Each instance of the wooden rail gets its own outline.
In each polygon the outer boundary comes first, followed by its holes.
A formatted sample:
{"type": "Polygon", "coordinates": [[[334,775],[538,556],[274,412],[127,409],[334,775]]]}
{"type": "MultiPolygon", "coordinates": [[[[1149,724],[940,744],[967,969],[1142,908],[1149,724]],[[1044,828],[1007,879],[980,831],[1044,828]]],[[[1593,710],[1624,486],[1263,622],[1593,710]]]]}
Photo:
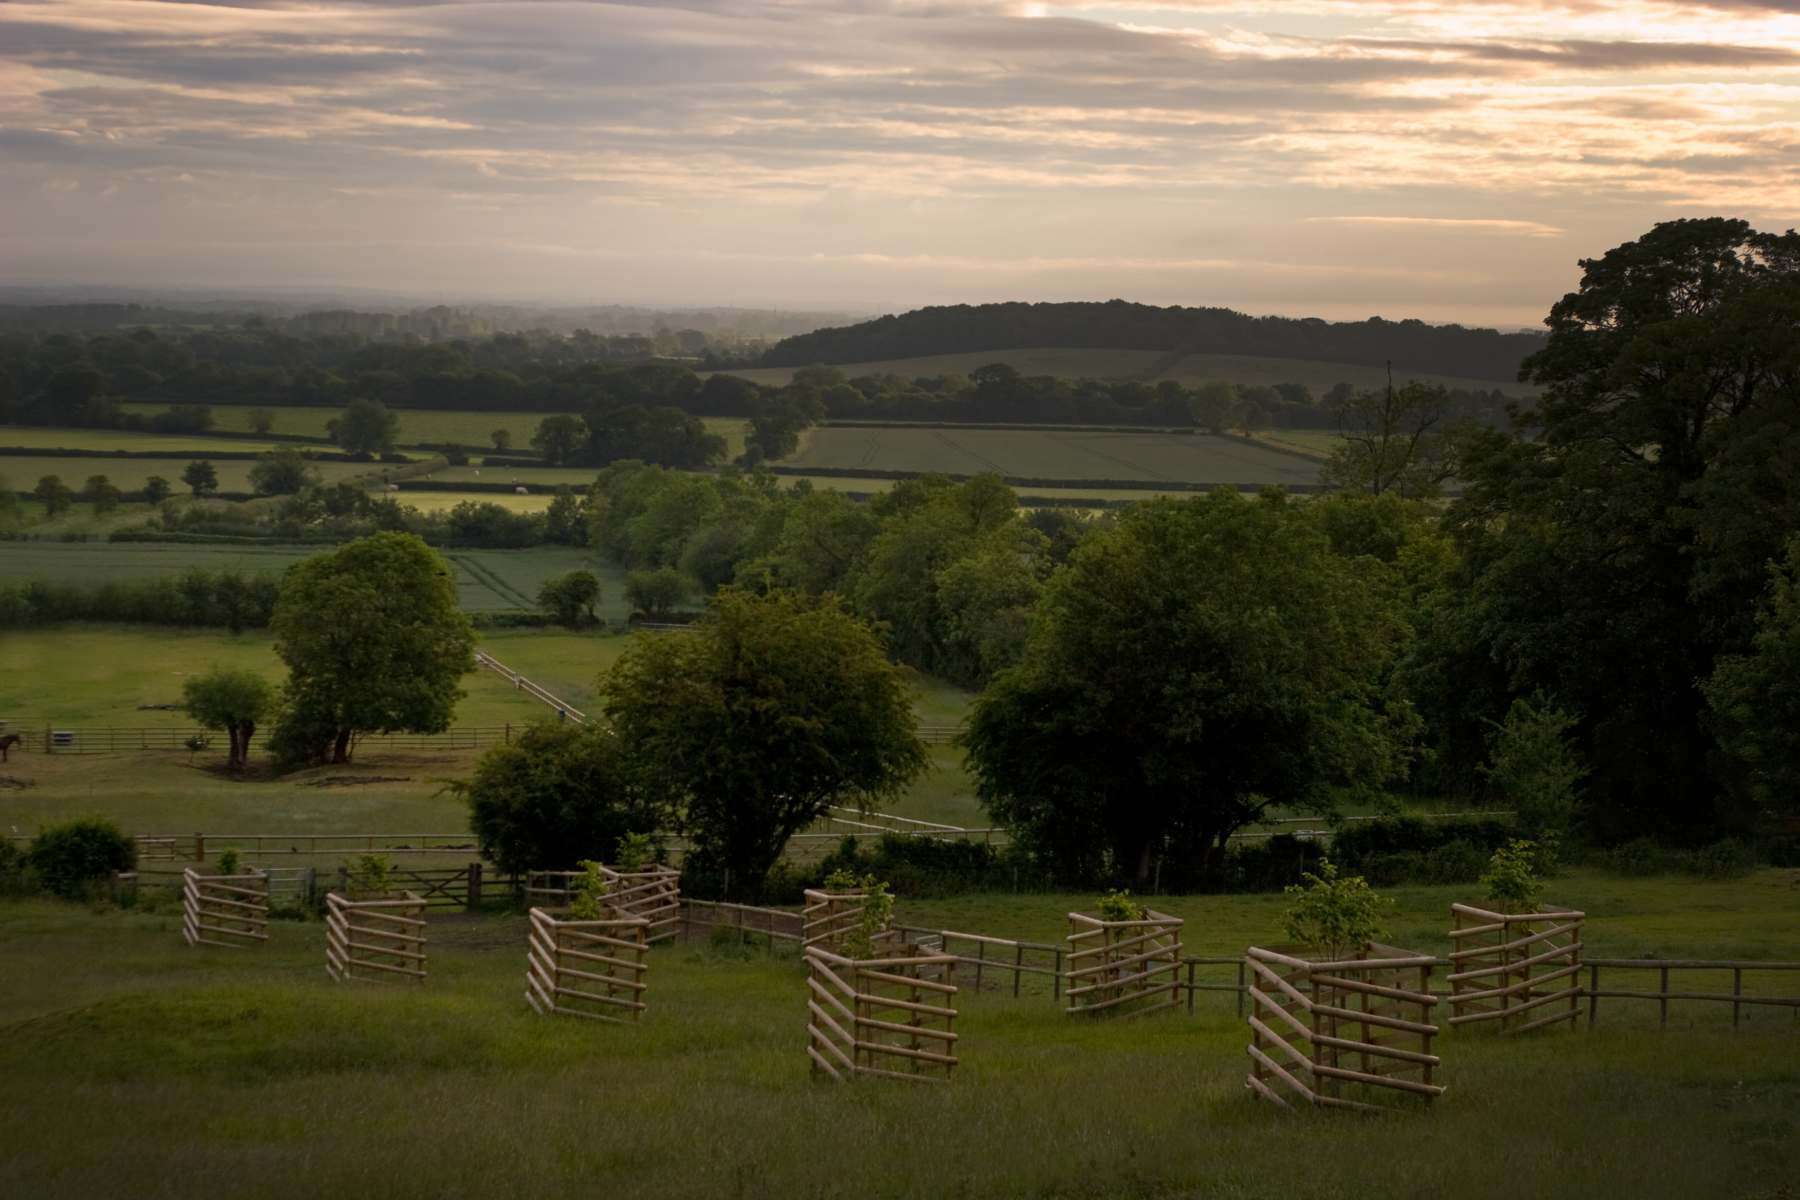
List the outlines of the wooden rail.
{"type": "Polygon", "coordinates": [[[1733,1028],[1740,1026],[1745,1005],[1788,1008],[1800,1025],[1800,996],[1779,996],[1743,993],[1745,972],[1800,972],[1800,962],[1741,960],[1686,960],[1590,958],[1585,961],[1588,978],[1582,993],[1587,999],[1589,1028],[1596,1022],[1600,999],[1654,1000],[1659,1006],[1659,1025],[1667,1026],[1671,1001],[1731,1004],[1733,1028]],[[1679,990],[1671,989],[1671,972],[1731,972],[1733,985],[1731,993],[1679,990]],[[1602,989],[1602,968],[1609,970],[1655,971],[1659,973],[1659,988],[1655,991],[1602,989]]]}
{"type": "Polygon", "coordinates": [[[602,919],[574,919],[533,906],[530,910],[525,1000],[541,1015],[566,1015],[619,1023],[637,1022],[645,1010],[649,920],[621,914],[602,919]]]}
{"type": "Polygon", "coordinates": [[[1121,921],[1106,920],[1087,913],[1069,912],[1070,929],[1063,991],[1066,1011],[1072,1014],[1114,1010],[1131,1015],[1143,1015],[1179,1005],[1183,920],[1149,909],[1141,919],[1121,921]]]}
{"type": "Polygon", "coordinates": [[[702,901],[684,897],[681,902],[681,925],[684,937],[691,938],[696,929],[712,930],[727,929],[763,934],[773,942],[779,940],[800,943],[803,939],[803,919],[800,912],[724,902],[702,901]]]}
{"type": "Polygon", "coordinates": [[[334,892],[326,895],[327,972],[337,982],[409,980],[422,983],[426,977],[425,902],[410,892],[394,898],[355,900],[334,892]]]}
{"type": "Polygon", "coordinates": [[[267,943],[268,939],[269,880],[265,873],[254,870],[230,875],[204,874],[187,867],[183,873],[183,938],[190,945],[207,945],[237,948],[267,943]]]}
{"type": "MultiPolygon", "coordinates": [[[[622,871],[605,865],[599,868],[608,888],[603,902],[626,916],[645,918],[650,924],[646,939],[652,944],[677,937],[682,919],[682,903],[679,872],[663,864],[630,871],[622,871]]],[[[532,871],[527,878],[525,893],[528,901],[560,905],[569,903],[574,897],[574,881],[583,876],[584,871],[532,871]]]]}
{"type": "Polygon", "coordinates": [[[478,667],[490,670],[507,678],[516,689],[545,704],[557,712],[559,718],[571,720],[578,724],[586,724],[586,715],[518,672],[506,666],[484,650],[477,650],[474,657],[478,667]]]}
{"type": "Polygon", "coordinates": [[[836,946],[860,922],[866,896],[863,891],[831,892],[815,889],[805,889],[805,906],[801,912],[803,947],[836,946]]]}
{"type": "Polygon", "coordinates": [[[1373,943],[1351,960],[1312,961],[1258,947],[1250,947],[1247,956],[1252,975],[1248,1091],[1287,1110],[1298,1104],[1373,1112],[1383,1111],[1367,1100],[1383,1094],[1416,1096],[1428,1102],[1445,1091],[1432,1077],[1441,1060],[1431,1050],[1438,1028],[1428,1020],[1438,998],[1430,993],[1429,980],[1436,958],[1373,943]],[[1353,1100],[1343,1093],[1353,1086],[1369,1096],[1353,1100]]]}
{"type": "Polygon", "coordinates": [[[850,959],[816,944],[804,950],[808,971],[808,1054],[815,1072],[840,1082],[863,1076],[922,1082],[946,1082],[958,1064],[954,975],[956,963],[954,956],[916,952],[866,959],[850,959]]]}
{"type": "Polygon", "coordinates": [[[1451,971],[1446,980],[1452,985],[1450,1026],[1493,1021],[1504,1032],[1521,1032],[1579,1020],[1580,979],[1584,914],[1576,911],[1551,911],[1511,914],[1452,903],[1451,971]]]}

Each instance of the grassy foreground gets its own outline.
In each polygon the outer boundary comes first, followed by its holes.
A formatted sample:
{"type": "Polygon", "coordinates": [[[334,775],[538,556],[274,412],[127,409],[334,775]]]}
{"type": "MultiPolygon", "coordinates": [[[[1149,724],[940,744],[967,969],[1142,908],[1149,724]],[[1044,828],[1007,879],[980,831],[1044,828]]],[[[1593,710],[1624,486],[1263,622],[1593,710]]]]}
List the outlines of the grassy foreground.
{"type": "MultiPolygon", "coordinates": [[[[320,925],[277,922],[269,947],[243,952],[186,949],[174,913],[91,913],[74,905],[0,903],[0,954],[20,969],[0,973],[0,1065],[11,1085],[0,1100],[0,1194],[40,1196],[552,1195],[607,1190],[638,1196],[1487,1196],[1788,1197],[1800,1162],[1800,1063],[1794,1026],[1782,1020],[1682,1022],[1663,1032],[1622,1012],[1594,1029],[1524,1040],[1450,1034],[1439,1043],[1450,1091],[1433,1110],[1377,1118],[1280,1114],[1243,1096],[1245,1032],[1226,998],[1203,998],[1199,1013],[1133,1022],[1071,1021],[1046,998],[963,991],[962,1070],[947,1089],[870,1082],[842,1088],[810,1081],[804,1056],[803,981],[794,959],[675,946],[652,955],[650,1013],[636,1029],[534,1017],[522,1002],[522,919],[433,917],[431,979],[423,988],[333,985],[324,977],[320,925]]],[[[1222,898],[1198,903],[1230,927],[1256,914],[1222,898]]],[[[1070,898],[1014,899],[1051,924],[1070,898]]]]}

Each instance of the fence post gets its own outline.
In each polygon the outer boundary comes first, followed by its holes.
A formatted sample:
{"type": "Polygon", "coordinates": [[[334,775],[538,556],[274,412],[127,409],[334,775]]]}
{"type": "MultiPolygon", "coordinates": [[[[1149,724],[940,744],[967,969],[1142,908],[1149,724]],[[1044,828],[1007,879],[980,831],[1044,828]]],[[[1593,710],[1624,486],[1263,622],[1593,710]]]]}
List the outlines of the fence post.
{"type": "Polygon", "coordinates": [[[1016,999],[1020,994],[1020,985],[1022,974],[1021,968],[1023,964],[1024,946],[1018,943],[1015,947],[1015,960],[1013,984],[1013,995],[1016,999]]]}
{"type": "Polygon", "coordinates": [[[1196,964],[1190,960],[1187,964],[1187,1011],[1190,1016],[1194,1013],[1195,999],[1194,977],[1196,964]]]}
{"type": "Polygon", "coordinates": [[[1588,1025],[1590,1029],[1594,1026],[1597,1013],[1597,1004],[1599,997],[1599,964],[1589,962],[1588,1012],[1588,1025]]]}
{"type": "Polygon", "coordinates": [[[478,860],[470,863],[467,870],[468,880],[467,886],[466,907],[468,911],[474,911],[479,907],[482,899],[482,886],[483,870],[482,865],[478,860]]]}
{"type": "Polygon", "coordinates": [[[1053,994],[1053,1001],[1059,1001],[1061,997],[1061,987],[1063,975],[1063,947],[1055,947],[1053,951],[1054,955],[1053,994]]]}
{"type": "Polygon", "coordinates": [[[975,990],[978,994],[981,989],[982,974],[985,957],[985,942],[977,943],[977,960],[975,976],[975,990]]]}
{"type": "Polygon", "coordinates": [[[316,866],[308,864],[303,877],[303,907],[309,909],[316,904],[316,866]]]}
{"type": "Polygon", "coordinates": [[[1734,1030],[1739,1026],[1741,1003],[1737,998],[1742,995],[1742,967],[1733,967],[1734,980],[1732,1017],[1734,1030]]]}
{"type": "Polygon", "coordinates": [[[1237,1016],[1241,1019],[1244,1015],[1246,995],[1246,964],[1244,959],[1240,958],[1237,963],[1237,988],[1236,992],[1237,1016]]]}
{"type": "Polygon", "coordinates": [[[205,859],[205,835],[201,832],[196,832],[195,837],[195,845],[194,858],[196,862],[203,862],[205,859]]]}
{"type": "Polygon", "coordinates": [[[1660,968],[1660,995],[1659,999],[1660,1017],[1659,1023],[1660,1027],[1666,1027],[1668,1014],[1669,969],[1666,965],[1660,968]]]}
{"type": "Polygon", "coordinates": [[[337,890],[342,894],[347,895],[349,891],[348,886],[348,870],[347,866],[341,865],[337,868],[338,884],[337,890]]]}

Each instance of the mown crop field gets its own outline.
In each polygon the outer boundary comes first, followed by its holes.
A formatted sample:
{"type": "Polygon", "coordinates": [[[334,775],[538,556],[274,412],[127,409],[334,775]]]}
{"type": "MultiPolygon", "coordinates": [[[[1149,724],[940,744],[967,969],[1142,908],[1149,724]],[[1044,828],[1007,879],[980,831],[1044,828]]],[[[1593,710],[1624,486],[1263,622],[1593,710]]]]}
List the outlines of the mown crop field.
{"type": "MultiPolygon", "coordinates": [[[[6,544],[0,552],[0,580],[46,579],[74,583],[97,583],[112,579],[174,575],[193,566],[211,570],[236,570],[247,574],[278,573],[297,560],[319,551],[318,547],[291,545],[239,545],[38,541],[6,544]]],[[[579,568],[591,570],[602,577],[603,601],[596,611],[605,619],[623,619],[627,614],[623,596],[623,573],[598,561],[591,552],[568,547],[540,547],[523,550],[454,550],[446,553],[456,570],[455,580],[461,605],[469,612],[535,610],[537,591],[550,576],[579,568]]]]}
{"type": "MultiPolygon", "coordinates": [[[[1248,1031],[1226,995],[1201,995],[1195,1010],[1137,1021],[1071,1020],[1047,996],[961,982],[957,1078],[941,1089],[872,1081],[842,1088],[812,1081],[803,1051],[806,984],[792,953],[680,944],[652,952],[645,1019],[634,1027],[535,1017],[523,1002],[524,919],[432,914],[428,981],[421,987],[341,986],[325,978],[320,924],[276,921],[269,945],[247,952],[183,947],[175,911],[103,912],[47,901],[0,902],[0,948],[19,969],[0,973],[0,1064],[9,1084],[0,1100],[0,1194],[40,1197],[128,1194],[276,1197],[379,1193],[396,1197],[565,1195],[602,1185],[645,1197],[946,1196],[1324,1197],[1721,1196],[1785,1200],[1800,1169],[1800,1083],[1791,1022],[1779,1011],[1756,1012],[1735,1032],[1726,1006],[1678,1006],[1668,1031],[1655,1028],[1654,1005],[1613,1002],[1596,1027],[1529,1039],[1449,1033],[1437,1042],[1448,1092],[1429,1112],[1403,1111],[1381,1119],[1286,1113],[1249,1101],[1242,1087],[1248,1031]]],[[[1590,911],[1589,954],[1718,952],[1754,929],[1770,956],[1797,956],[1795,890],[1766,872],[1745,882],[1674,887],[1657,880],[1593,889],[1583,877],[1564,881],[1590,911]]],[[[1092,897],[1044,895],[898,904],[898,920],[1007,935],[1060,935],[1065,912],[1092,897]]],[[[1233,954],[1271,936],[1276,897],[1171,899],[1192,953],[1233,954]]],[[[1451,888],[1402,890],[1397,935],[1443,929],[1451,888]]]]}
{"type": "Polygon", "coordinates": [[[1116,479],[1151,482],[1238,485],[1284,484],[1309,485],[1318,483],[1317,463],[1237,439],[1200,434],[1073,432],[1043,430],[825,426],[811,431],[806,445],[782,464],[827,473],[853,468],[970,474],[995,471],[1006,476],[1045,479],[1116,479]]]}
{"type": "MultiPolygon", "coordinates": [[[[139,491],[150,477],[159,476],[170,482],[177,494],[188,492],[180,477],[188,462],[181,459],[71,456],[0,456],[0,475],[15,492],[29,492],[43,476],[57,474],[68,487],[79,490],[91,475],[104,475],[117,487],[125,491],[139,491]]],[[[252,459],[219,460],[204,452],[195,452],[193,459],[213,461],[220,492],[245,493],[252,490],[249,474],[256,461],[252,459]]],[[[328,484],[357,476],[365,476],[381,472],[382,464],[327,461],[309,464],[321,482],[328,484]]],[[[218,450],[242,450],[241,443],[217,443],[218,450]]]]}
{"type": "MultiPolygon", "coordinates": [[[[271,449],[279,443],[248,438],[222,438],[199,434],[166,435],[122,430],[49,428],[0,425],[0,447],[39,450],[71,449],[75,450],[183,452],[202,458],[210,451],[262,452],[271,449]]],[[[0,473],[4,472],[5,457],[0,455],[0,473]]]]}
{"type": "MultiPolygon", "coordinates": [[[[837,365],[849,377],[889,373],[908,379],[953,374],[965,375],[986,364],[1006,363],[1028,376],[1143,380],[1175,379],[1189,385],[1215,380],[1248,385],[1304,383],[1319,395],[1341,381],[1368,390],[1385,386],[1388,377],[1383,367],[1338,362],[1212,354],[1189,354],[1170,363],[1170,355],[1159,351],[1028,348],[950,354],[837,365]]],[[[1395,381],[1402,384],[1411,378],[1455,388],[1486,391],[1498,389],[1514,395],[1534,394],[1524,384],[1418,372],[1396,363],[1395,381]]],[[[796,367],[738,369],[725,372],[765,384],[787,384],[796,367]]]]}
{"type": "MultiPolygon", "coordinates": [[[[513,449],[530,449],[530,438],[544,418],[552,414],[497,411],[474,411],[400,408],[393,410],[400,421],[400,444],[404,446],[457,443],[477,453],[493,450],[492,433],[500,428],[509,432],[513,449]]],[[[307,406],[264,406],[273,417],[272,434],[325,437],[328,422],[340,415],[341,408],[307,406]]],[[[250,415],[255,405],[212,405],[213,427],[224,432],[251,432],[250,415]]],[[[706,418],[708,429],[726,437],[732,457],[742,452],[746,420],[737,418],[706,418]]],[[[121,406],[127,411],[147,415],[166,410],[168,405],[133,403],[121,406]]],[[[0,444],[34,445],[39,443],[13,441],[13,429],[0,430],[0,444]]],[[[85,431],[100,437],[144,437],[110,431],[85,431]]],[[[59,446],[79,446],[87,443],[61,441],[50,443],[59,446]]],[[[193,439],[181,439],[182,447],[193,439]]]]}

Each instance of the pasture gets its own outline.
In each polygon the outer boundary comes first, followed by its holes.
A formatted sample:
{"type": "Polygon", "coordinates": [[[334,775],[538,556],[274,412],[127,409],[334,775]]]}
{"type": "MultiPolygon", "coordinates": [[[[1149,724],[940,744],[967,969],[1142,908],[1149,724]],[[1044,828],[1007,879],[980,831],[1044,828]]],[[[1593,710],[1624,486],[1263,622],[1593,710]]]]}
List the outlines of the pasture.
{"type": "MultiPolygon", "coordinates": [[[[1383,367],[1337,362],[1216,354],[1175,355],[1161,351],[1060,348],[1026,348],[981,351],[835,365],[848,377],[893,374],[908,379],[953,374],[965,375],[986,364],[1005,363],[1027,376],[1137,380],[1151,382],[1172,378],[1190,386],[1216,380],[1245,385],[1303,383],[1318,396],[1340,381],[1362,390],[1384,387],[1388,377],[1383,367]]],[[[1415,379],[1452,388],[1488,391],[1498,389],[1512,395],[1536,394],[1523,384],[1413,371],[1396,362],[1394,379],[1397,384],[1415,379]]],[[[783,385],[791,380],[796,367],[734,369],[727,372],[762,384],[783,385]]]]}
{"type": "MultiPolygon", "coordinates": [[[[492,450],[492,432],[503,428],[510,434],[514,450],[529,450],[531,436],[549,413],[398,408],[393,410],[400,422],[400,446],[459,444],[477,453],[492,450]]],[[[317,437],[327,436],[327,423],[341,414],[341,408],[318,406],[263,406],[273,417],[272,434],[317,437]]],[[[212,405],[211,410],[215,429],[231,433],[251,433],[250,414],[256,405],[212,405]]],[[[708,430],[726,437],[731,457],[741,453],[747,421],[739,418],[706,418],[708,430]]],[[[121,406],[127,411],[147,415],[166,410],[167,404],[130,403],[121,406]]],[[[31,445],[36,443],[14,441],[12,429],[0,434],[5,444],[31,445]]],[[[111,434],[115,437],[144,437],[110,431],[85,431],[96,435],[111,434]]],[[[53,443],[59,446],[77,446],[82,443],[63,441],[53,443]]],[[[184,446],[195,439],[182,439],[184,446]]]]}
{"type": "MultiPolygon", "coordinates": [[[[16,492],[29,492],[43,475],[58,475],[66,485],[78,491],[91,475],[104,475],[117,487],[126,492],[140,491],[151,476],[159,476],[170,482],[176,494],[185,495],[189,491],[180,479],[188,460],[176,458],[155,458],[28,455],[24,456],[0,456],[0,474],[16,492]]],[[[251,493],[250,472],[256,461],[249,459],[216,459],[203,452],[196,452],[193,459],[213,461],[220,491],[228,493],[251,493]]],[[[327,461],[308,464],[320,482],[328,484],[361,476],[381,476],[383,464],[327,461]]],[[[217,442],[218,450],[240,451],[245,448],[239,442],[217,442]]]]}
{"type": "Polygon", "coordinates": [[[1236,439],[1202,434],[1076,432],[1018,429],[962,429],[935,427],[861,427],[827,426],[810,431],[808,443],[782,464],[827,474],[850,468],[965,474],[996,472],[1006,476],[1045,479],[1108,479],[1231,486],[1277,484],[1305,486],[1318,483],[1317,463],[1236,439]]]}
{"type": "MultiPolygon", "coordinates": [[[[9,543],[0,555],[0,580],[46,579],[70,583],[98,583],[113,579],[172,575],[196,566],[210,571],[235,570],[246,574],[275,573],[322,548],[302,545],[63,542],[9,543]]],[[[591,552],[569,547],[538,547],[520,550],[452,550],[444,552],[456,570],[455,580],[461,605],[469,612],[535,611],[537,591],[549,577],[579,568],[591,570],[602,578],[603,594],[597,613],[607,620],[623,620],[628,614],[623,595],[623,571],[599,561],[591,552]]]]}
{"type": "MultiPolygon", "coordinates": [[[[805,985],[793,954],[679,943],[651,953],[647,1016],[632,1028],[534,1017],[523,1002],[523,918],[432,915],[429,980],[421,987],[338,986],[325,979],[321,925],[276,921],[268,946],[241,952],[184,948],[176,911],[101,912],[45,901],[0,901],[0,947],[34,969],[0,974],[0,1070],[6,1071],[0,1192],[47,1197],[139,1192],[281,1197],[378,1190],[383,1196],[554,1195],[604,1184],[643,1196],[1140,1196],[1290,1197],[1624,1195],[1786,1198],[1800,1166],[1800,1086],[1787,1014],[1759,1011],[1734,1033],[1725,1006],[1679,1008],[1667,1031],[1655,1028],[1654,1005],[1614,1002],[1597,1027],[1516,1040],[1454,1032],[1439,1041],[1448,1093],[1430,1110],[1375,1119],[1273,1110],[1243,1093],[1247,1031],[1228,996],[1201,994],[1195,1010],[1138,1021],[1072,1020],[1042,994],[1018,997],[959,971],[958,1076],[942,1089],[869,1082],[838,1088],[811,1081],[803,1051],[805,985]]],[[[1772,954],[1799,957],[1794,889],[1768,872],[1743,882],[1670,888],[1659,880],[1607,887],[1579,875],[1562,882],[1590,908],[1590,954],[1689,954],[1736,944],[1747,926],[1772,954]],[[1656,924],[1695,909],[1708,914],[1661,933],[1656,924]]],[[[899,901],[897,920],[1017,936],[1061,934],[1064,913],[1091,897],[1045,895],[938,903],[899,901]]],[[[1206,897],[1168,902],[1187,921],[1191,954],[1232,954],[1271,934],[1269,897],[1206,897]]],[[[1441,931],[1453,889],[1403,889],[1398,926],[1441,931]]]]}

